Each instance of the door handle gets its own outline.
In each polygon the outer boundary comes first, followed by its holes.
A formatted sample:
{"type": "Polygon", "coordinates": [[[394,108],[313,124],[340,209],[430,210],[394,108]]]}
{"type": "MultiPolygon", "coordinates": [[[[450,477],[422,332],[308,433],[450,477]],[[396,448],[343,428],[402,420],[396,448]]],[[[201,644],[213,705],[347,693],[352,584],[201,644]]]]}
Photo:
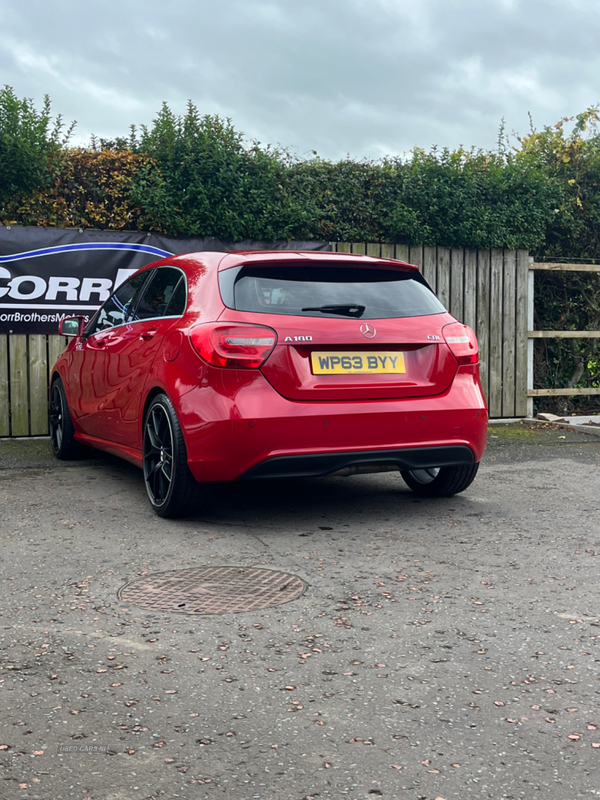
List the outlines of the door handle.
{"type": "Polygon", "coordinates": [[[150,330],[140,334],[139,339],[142,340],[149,340],[154,337],[157,332],[156,330],[150,330]]]}

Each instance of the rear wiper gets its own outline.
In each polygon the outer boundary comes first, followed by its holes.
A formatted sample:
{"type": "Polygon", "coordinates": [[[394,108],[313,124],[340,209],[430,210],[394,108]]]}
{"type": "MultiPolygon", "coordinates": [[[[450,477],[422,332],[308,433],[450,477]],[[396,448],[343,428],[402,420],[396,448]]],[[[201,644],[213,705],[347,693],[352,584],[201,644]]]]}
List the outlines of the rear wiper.
{"type": "Polygon", "coordinates": [[[322,313],[329,313],[352,317],[361,317],[366,309],[366,306],[358,304],[341,304],[337,305],[325,305],[318,307],[307,307],[300,309],[303,311],[318,311],[322,313]]]}

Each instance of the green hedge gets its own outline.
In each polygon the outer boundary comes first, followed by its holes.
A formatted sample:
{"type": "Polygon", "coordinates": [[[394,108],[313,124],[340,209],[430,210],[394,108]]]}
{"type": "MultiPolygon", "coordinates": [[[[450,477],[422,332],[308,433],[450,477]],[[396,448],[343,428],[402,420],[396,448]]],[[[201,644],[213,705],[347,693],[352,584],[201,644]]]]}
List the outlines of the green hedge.
{"type": "Polygon", "coordinates": [[[370,161],[299,159],[282,150],[247,141],[229,120],[200,113],[191,101],[184,115],[175,115],[165,103],[151,125],[111,141],[93,139],[88,148],[69,148],[70,129],[65,131],[60,115],[53,120],[48,97],[39,112],[29,99],[19,99],[9,86],[0,91],[0,220],[5,223],[135,229],[193,236],[208,235],[235,241],[252,238],[390,242],[478,248],[496,247],[528,249],[539,257],[600,258],[600,140],[595,107],[581,114],[568,126],[568,120],[510,143],[502,138],[497,150],[416,149],[406,156],[370,161]]]}

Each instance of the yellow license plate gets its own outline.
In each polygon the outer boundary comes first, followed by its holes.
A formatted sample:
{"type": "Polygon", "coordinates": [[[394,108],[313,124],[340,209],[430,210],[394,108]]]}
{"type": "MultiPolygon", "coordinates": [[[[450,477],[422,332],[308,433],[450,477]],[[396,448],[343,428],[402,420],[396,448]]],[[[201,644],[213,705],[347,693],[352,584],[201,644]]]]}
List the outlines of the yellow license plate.
{"type": "Polygon", "coordinates": [[[313,374],[319,375],[338,374],[405,374],[405,368],[404,353],[395,351],[390,352],[382,351],[365,353],[355,352],[311,352],[311,361],[313,374]]]}

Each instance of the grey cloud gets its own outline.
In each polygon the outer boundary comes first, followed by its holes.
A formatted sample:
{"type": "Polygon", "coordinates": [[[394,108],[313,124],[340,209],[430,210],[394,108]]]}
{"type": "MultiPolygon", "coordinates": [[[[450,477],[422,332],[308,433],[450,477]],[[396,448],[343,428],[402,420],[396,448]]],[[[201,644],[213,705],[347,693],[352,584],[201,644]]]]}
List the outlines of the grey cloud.
{"type": "Polygon", "coordinates": [[[0,62],[3,83],[12,84],[19,95],[32,96],[38,101],[49,92],[55,110],[68,119],[77,118],[79,137],[126,135],[130,124],[150,123],[164,99],[179,113],[191,97],[201,112],[231,117],[236,127],[255,139],[291,147],[302,156],[315,149],[322,157],[377,157],[405,152],[414,146],[494,146],[500,121],[504,116],[508,127],[526,132],[530,110],[537,125],[552,124],[563,115],[571,115],[600,100],[600,57],[596,55],[600,31],[600,8],[594,0],[576,0],[568,4],[545,0],[319,0],[291,3],[287,0],[175,0],[171,3],[131,0],[100,6],[67,0],[50,3],[27,1],[0,9],[0,62]]]}

